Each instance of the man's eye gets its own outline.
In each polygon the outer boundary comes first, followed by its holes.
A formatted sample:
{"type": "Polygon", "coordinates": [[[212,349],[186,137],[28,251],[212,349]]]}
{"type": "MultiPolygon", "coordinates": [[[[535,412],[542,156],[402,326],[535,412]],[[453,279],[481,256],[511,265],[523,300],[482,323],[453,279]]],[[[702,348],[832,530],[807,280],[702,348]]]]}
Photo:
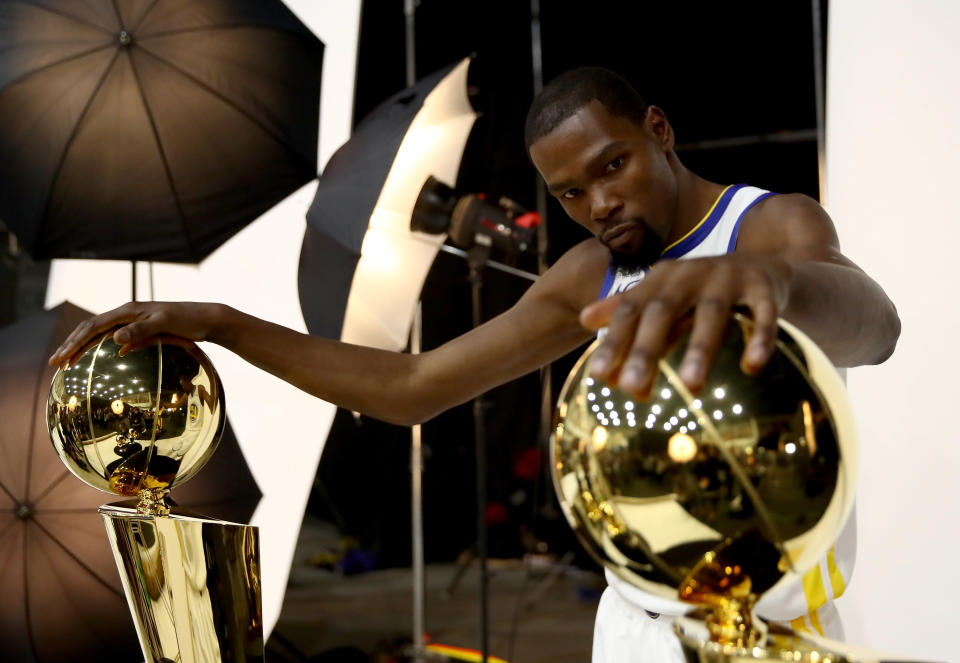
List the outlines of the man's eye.
{"type": "Polygon", "coordinates": [[[567,200],[572,200],[580,193],[579,189],[574,188],[566,190],[562,193],[562,197],[567,200]]]}
{"type": "Polygon", "coordinates": [[[620,169],[622,167],[623,161],[622,157],[618,157],[607,164],[606,169],[605,169],[607,173],[620,169]]]}

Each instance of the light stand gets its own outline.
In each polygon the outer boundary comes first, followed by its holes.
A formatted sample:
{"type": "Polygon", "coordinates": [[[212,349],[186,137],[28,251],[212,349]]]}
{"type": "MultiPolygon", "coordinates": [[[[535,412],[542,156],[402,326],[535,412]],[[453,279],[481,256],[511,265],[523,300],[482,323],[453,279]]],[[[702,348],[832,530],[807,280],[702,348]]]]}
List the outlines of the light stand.
{"type": "MultiPolygon", "coordinates": [[[[501,198],[494,204],[481,195],[470,194],[464,195],[431,177],[426,182],[421,190],[411,218],[411,230],[434,234],[447,233],[456,244],[466,247],[465,257],[469,268],[472,308],[472,325],[475,329],[483,323],[482,300],[483,270],[488,263],[492,247],[496,244],[510,253],[523,252],[532,246],[539,220],[539,214],[528,212],[509,199],[501,198]]],[[[480,603],[479,618],[481,662],[486,663],[489,655],[489,580],[487,560],[487,534],[486,521],[487,487],[486,402],[482,393],[473,400],[475,451],[477,559],[480,567],[479,599],[480,603]]]]}
{"type": "MultiPolygon", "coordinates": [[[[487,470],[485,411],[486,403],[482,393],[473,400],[473,414],[475,445],[476,513],[477,543],[477,555],[480,571],[480,616],[481,660],[486,663],[489,650],[489,580],[487,564],[487,535],[486,520],[487,488],[486,484],[487,470]]],[[[467,250],[467,260],[469,268],[469,280],[471,287],[472,313],[472,325],[475,329],[482,324],[482,299],[483,269],[490,255],[490,243],[478,243],[467,250]]],[[[477,238],[487,239],[483,235],[477,238]]]]}

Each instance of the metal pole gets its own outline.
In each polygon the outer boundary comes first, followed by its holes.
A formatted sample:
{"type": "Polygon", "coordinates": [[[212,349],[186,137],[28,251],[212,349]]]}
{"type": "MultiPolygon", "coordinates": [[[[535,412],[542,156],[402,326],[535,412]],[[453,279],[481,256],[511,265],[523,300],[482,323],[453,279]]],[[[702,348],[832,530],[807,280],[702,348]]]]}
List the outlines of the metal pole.
{"type": "Polygon", "coordinates": [[[821,11],[820,0],[812,0],[812,9],[815,91],[817,142],[818,162],[819,194],[821,203],[825,202],[826,198],[825,132],[825,82],[822,44],[821,23],[821,11]]]}
{"type": "Polygon", "coordinates": [[[415,13],[418,0],[404,0],[404,6],[406,37],[406,83],[408,87],[414,85],[416,81],[415,46],[415,13]]]}
{"type": "MultiPolygon", "coordinates": [[[[422,483],[422,427],[417,423],[411,429],[411,487],[413,599],[413,663],[422,663],[425,659],[425,576],[423,532],[422,483]]],[[[405,34],[406,85],[410,87],[416,83],[415,23],[415,15],[417,0],[404,0],[405,34]]],[[[411,331],[410,345],[412,355],[421,353],[422,331],[422,305],[418,302],[411,331]]]]}
{"type": "MultiPolygon", "coordinates": [[[[542,47],[540,25],[540,0],[531,0],[531,40],[532,62],[533,92],[535,96],[540,93],[543,87],[542,47]]],[[[537,210],[540,216],[540,224],[537,229],[538,265],[539,274],[543,274],[548,269],[547,258],[548,242],[547,225],[547,197],[545,184],[542,178],[537,174],[536,181],[536,202],[537,210]]]]}
{"type": "MultiPolygon", "coordinates": [[[[544,179],[536,174],[536,207],[541,220],[537,230],[538,273],[542,275],[548,270],[547,194],[544,179]]],[[[539,0],[531,0],[531,44],[533,89],[534,97],[543,90],[543,64],[539,0]]],[[[541,391],[540,418],[540,436],[546,446],[552,424],[553,410],[552,381],[551,366],[548,364],[540,369],[541,391]]]]}
{"type": "MultiPolygon", "coordinates": [[[[477,551],[480,579],[479,593],[480,597],[480,609],[479,622],[481,662],[487,663],[489,650],[489,579],[488,575],[486,513],[487,497],[487,461],[485,419],[485,401],[482,394],[473,399],[475,454],[477,551]]],[[[489,254],[489,247],[478,244],[468,250],[469,277],[471,289],[473,328],[479,327],[482,323],[482,271],[489,254]]]]}
{"type": "Polygon", "coordinates": [[[818,135],[816,127],[810,129],[788,130],[764,134],[755,134],[715,139],[710,139],[677,144],[674,149],[678,152],[683,152],[730,148],[763,144],[782,144],[812,141],[817,140],[818,135]]]}
{"type": "MultiPolygon", "coordinates": [[[[413,633],[414,661],[418,663],[424,660],[425,645],[424,641],[425,625],[425,578],[423,532],[422,483],[422,428],[417,424],[412,427],[411,465],[412,481],[411,507],[412,511],[412,556],[413,578],[413,633]]],[[[417,354],[421,353],[422,331],[422,306],[418,302],[411,331],[411,353],[417,354]]]]}
{"type": "MultiPolygon", "coordinates": [[[[491,260],[487,260],[485,266],[508,274],[534,282],[538,281],[539,275],[491,260]]],[[[468,258],[467,252],[461,249],[446,244],[440,245],[440,251],[466,259],[468,258]]]]}

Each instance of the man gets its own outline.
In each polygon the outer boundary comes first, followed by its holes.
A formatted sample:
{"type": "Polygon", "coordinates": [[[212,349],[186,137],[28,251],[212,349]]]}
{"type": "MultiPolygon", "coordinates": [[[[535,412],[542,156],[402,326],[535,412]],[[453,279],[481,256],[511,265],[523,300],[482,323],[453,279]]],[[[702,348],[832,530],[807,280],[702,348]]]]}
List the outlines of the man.
{"type": "MultiPolygon", "coordinates": [[[[527,148],[534,164],[569,216],[595,236],[571,249],[506,313],[434,350],[418,355],[391,353],[304,335],[213,303],[131,303],[82,323],[51,358],[52,365],[69,361],[91,336],[118,326],[114,339],[128,349],[161,332],[221,344],[258,366],[324,400],[395,423],[418,423],[493,387],[541,367],[581,345],[604,326],[607,331],[593,361],[593,374],[644,399],[655,377],[655,367],[676,324],[692,319],[692,334],[679,370],[681,378],[694,393],[702,387],[733,308],[747,309],[756,324],[741,361],[745,371],[759,371],[771,354],[780,315],[807,332],[839,367],[883,362],[893,351],[899,334],[899,316],[879,286],[841,254],[831,219],[815,201],[800,195],[772,195],[751,187],[728,187],[704,180],[685,168],[674,152],[674,133],[662,110],[646,104],[622,78],[605,70],[585,68],[568,72],[551,82],[533,102],[526,125],[527,148]]],[[[683,660],[665,614],[677,611],[614,579],[600,604],[593,660],[683,660]]],[[[794,612],[772,610],[774,619],[804,619],[805,608],[795,606],[795,596],[781,602],[794,612]]],[[[816,628],[821,605],[812,605],[807,619],[816,628]]]]}

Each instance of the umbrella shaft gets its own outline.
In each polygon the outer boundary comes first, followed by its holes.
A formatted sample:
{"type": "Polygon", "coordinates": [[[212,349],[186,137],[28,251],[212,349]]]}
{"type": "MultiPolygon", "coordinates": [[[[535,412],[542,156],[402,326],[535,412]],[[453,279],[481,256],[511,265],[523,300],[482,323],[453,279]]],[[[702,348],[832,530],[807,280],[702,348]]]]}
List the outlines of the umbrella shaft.
{"type": "MultiPolygon", "coordinates": [[[[487,663],[489,650],[489,595],[487,561],[487,534],[486,517],[487,495],[487,467],[485,416],[485,403],[481,395],[474,399],[473,406],[476,459],[476,482],[477,554],[480,570],[480,584],[479,588],[480,606],[479,624],[481,645],[481,663],[487,663]]],[[[479,327],[482,323],[482,270],[489,256],[489,247],[476,245],[467,252],[470,276],[473,322],[473,328],[479,327]]]]}
{"type": "Polygon", "coordinates": [[[412,87],[416,81],[415,48],[415,16],[417,0],[404,0],[405,25],[406,39],[405,43],[406,49],[406,83],[407,87],[412,87]]]}

